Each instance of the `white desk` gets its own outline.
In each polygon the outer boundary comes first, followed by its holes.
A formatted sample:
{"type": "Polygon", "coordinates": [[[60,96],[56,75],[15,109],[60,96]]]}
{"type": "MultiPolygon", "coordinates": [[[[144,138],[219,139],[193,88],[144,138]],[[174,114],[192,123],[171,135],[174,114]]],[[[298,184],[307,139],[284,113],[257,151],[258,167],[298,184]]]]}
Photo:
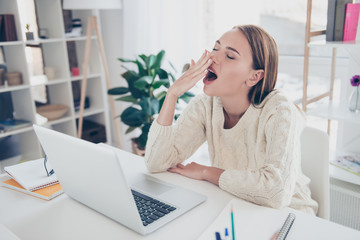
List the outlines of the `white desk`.
{"type": "MultiPolygon", "coordinates": [[[[145,237],[138,234],[73,200],[64,194],[50,201],[44,201],[0,186],[0,224],[4,225],[22,240],[59,239],[63,240],[80,239],[104,239],[108,240],[115,239],[152,239],[156,240],[169,239],[189,240],[199,238],[215,221],[233,196],[223,191],[217,187],[207,182],[192,180],[176,174],[166,172],[152,175],[158,178],[199,192],[208,196],[208,200],[204,203],[177,219],[164,226],[164,227],[145,237]]],[[[339,236],[347,236],[340,239],[360,239],[360,232],[314,217],[308,216],[289,209],[276,210],[262,207],[240,200],[238,211],[242,214],[237,214],[235,219],[245,231],[237,230],[242,236],[236,239],[259,239],[252,233],[265,232],[267,236],[280,228],[289,211],[296,212],[297,216],[296,222],[288,239],[309,239],[310,234],[315,239],[339,239],[339,236]]],[[[126,160],[123,165],[146,172],[144,163],[139,160],[126,160]]],[[[215,235],[210,233],[209,240],[215,239],[215,235]]],[[[0,180],[4,180],[6,176],[0,174],[0,180]]]]}

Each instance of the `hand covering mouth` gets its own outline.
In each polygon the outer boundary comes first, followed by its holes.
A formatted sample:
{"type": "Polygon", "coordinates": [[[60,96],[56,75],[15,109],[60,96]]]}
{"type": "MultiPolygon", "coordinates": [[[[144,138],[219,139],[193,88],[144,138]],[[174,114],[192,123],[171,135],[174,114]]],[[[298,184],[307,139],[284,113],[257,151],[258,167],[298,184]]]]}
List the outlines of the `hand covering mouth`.
{"type": "Polygon", "coordinates": [[[208,68],[208,72],[206,76],[205,75],[205,80],[210,81],[216,80],[217,79],[217,75],[215,71],[211,68],[208,68]]]}

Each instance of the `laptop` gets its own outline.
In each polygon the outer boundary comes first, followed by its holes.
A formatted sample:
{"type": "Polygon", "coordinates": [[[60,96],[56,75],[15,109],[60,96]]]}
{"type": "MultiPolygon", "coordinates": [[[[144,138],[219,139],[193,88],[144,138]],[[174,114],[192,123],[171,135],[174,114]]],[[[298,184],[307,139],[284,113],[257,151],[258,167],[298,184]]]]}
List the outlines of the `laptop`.
{"type": "Polygon", "coordinates": [[[143,235],[150,233],[183,214],[206,200],[206,196],[184,188],[170,184],[131,168],[122,165],[122,159],[136,160],[140,157],[128,152],[103,144],[96,144],[86,141],[49,129],[35,125],[32,125],[47,157],[65,193],[73,199],[135,231],[143,235]]]}

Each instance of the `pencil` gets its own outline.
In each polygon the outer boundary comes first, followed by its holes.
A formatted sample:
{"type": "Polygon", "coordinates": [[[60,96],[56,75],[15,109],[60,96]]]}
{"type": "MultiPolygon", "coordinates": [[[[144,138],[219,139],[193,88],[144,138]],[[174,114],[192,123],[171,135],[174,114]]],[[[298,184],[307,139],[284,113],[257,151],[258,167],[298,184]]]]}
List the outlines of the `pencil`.
{"type": "Polygon", "coordinates": [[[234,223],[233,208],[231,205],[231,220],[232,234],[232,240],[235,240],[235,234],[234,223]]]}

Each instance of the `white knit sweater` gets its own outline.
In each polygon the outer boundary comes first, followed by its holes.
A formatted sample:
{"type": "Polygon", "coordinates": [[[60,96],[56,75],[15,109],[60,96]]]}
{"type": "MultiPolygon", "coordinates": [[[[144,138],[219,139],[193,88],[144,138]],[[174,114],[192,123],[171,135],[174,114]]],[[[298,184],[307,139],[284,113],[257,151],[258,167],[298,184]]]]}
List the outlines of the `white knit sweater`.
{"type": "Polygon", "coordinates": [[[305,123],[302,113],[278,91],[272,91],[263,101],[259,107],[250,106],[236,125],[230,129],[223,129],[224,121],[223,106],[219,97],[210,97],[203,94],[196,97],[192,100],[176,122],[175,126],[160,126],[155,119],[151,127],[146,148],[145,160],[149,171],[154,172],[164,171],[173,166],[184,161],[192,155],[205,140],[208,142],[209,154],[212,166],[226,170],[221,174],[219,181],[220,188],[248,201],[261,205],[277,208],[281,208],[287,206],[313,214],[317,212],[317,203],[311,199],[311,194],[308,185],[310,181],[301,171],[300,135],[305,123]]]}

